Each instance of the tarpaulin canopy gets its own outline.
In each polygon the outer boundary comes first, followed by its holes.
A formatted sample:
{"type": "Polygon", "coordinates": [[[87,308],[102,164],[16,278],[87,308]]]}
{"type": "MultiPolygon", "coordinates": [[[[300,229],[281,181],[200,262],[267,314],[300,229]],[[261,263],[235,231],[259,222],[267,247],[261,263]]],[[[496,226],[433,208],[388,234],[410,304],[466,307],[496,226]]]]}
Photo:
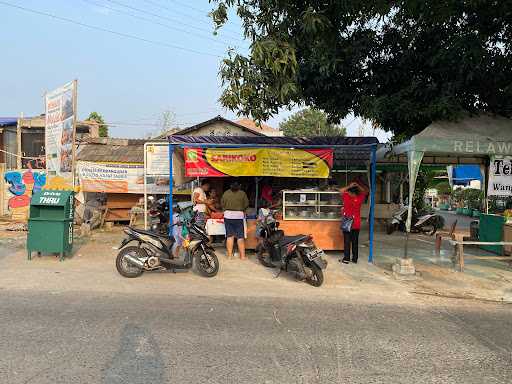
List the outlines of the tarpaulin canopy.
{"type": "MultiPolygon", "coordinates": [[[[481,115],[473,117],[468,117],[455,121],[435,121],[421,132],[405,142],[390,148],[382,148],[378,150],[377,157],[378,161],[384,161],[395,158],[401,161],[406,154],[409,172],[409,196],[413,196],[416,179],[422,159],[427,156],[433,157],[435,162],[436,156],[440,156],[439,163],[455,158],[456,163],[462,163],[461,159],[466,159],[465,163],[482,163],[481,159],[495,155],[512,155],[512,120],[506,117],[486,115],[481,115]]],[[[412,212],[412,204],[409,204],[409,209],[406,230],[410,231],[412,212]]]]}
{"type": "Polygon", "coordinates": [[[243,145],[266,146],[289,146],[312,147],[322,146],[323,147],[351,147],[371,146],[379,143],[377,137],[344,137],[340,136],[330,137],[272,137],[260,136],[256,137],[246,136],[188,136],[172,135],[167,138],[171,144],[181,145],[210,144],[215,146],[222,145],[231,145],[236,144],[243,145]]]}
{"type": "MultiPolygon", "coordinates": [[[[495,116],[484,115],[476,117],[469,117],[456,121],[439,121],[431,124],[421,132],[407,141],[392,148],[389,154],[399,155],[412,151],[420,151],[424,153],[455,156],[460,155],[479,156],[500,155],[512,155],[512,119],[495,116]]],[[[387,150],[379,150],[378,158],[385,154],[387,150]]]]}
{"type": "Polygon", "coordinates": [[[18,119],[14,117],[0,117],[0,127],[12,126],[16,126],[17,125],[17,121],[18,119]]]}
{"type": "Polygon", "coordinates": [[[479,166],[475,165],[461,165],[459,166],[453,167],[452,174],[452,179],[454,184],[459,185],[465,185],[469,184],[473,180],[482,180],[481,170],[479,166]]]}

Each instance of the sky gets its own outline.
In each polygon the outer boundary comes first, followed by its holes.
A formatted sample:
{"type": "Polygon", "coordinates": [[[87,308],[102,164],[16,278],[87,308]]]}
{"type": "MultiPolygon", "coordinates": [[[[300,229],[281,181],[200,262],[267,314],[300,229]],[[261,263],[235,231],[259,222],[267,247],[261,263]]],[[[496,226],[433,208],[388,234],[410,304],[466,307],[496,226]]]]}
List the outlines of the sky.
{"type": "MultiPolygon", "coordinates": [[[[74,79],[78,79],[78,113],[80,119],[85,119],[92,110],[101,113],[109,125],[110,137],[145,137],[160,129],[163,113],[170,110],[175,125],[184,128],[220,115],[235,120],[235,114],[222,108],[218,100],[223,89],[218,74],[221,61],[230,47],[246,53],[249,43],[243,40],[240,20],[233,14],[229,23],[214,36],[212,23],[207,14],[213,7],[207,0],[0,0],[0,18],[2,22],[0,33],[0,116],[38,115],[44,112],[43,94],[74,79]]],[[[343,124],[347,127],[348,135],[358,135],[361,120],[348,115],[343,124]]],[[[275,127],[293,112],[284,110],[266,123],[275,127]]],[[[375,132],[380,141],[385,141],[390,135],[383,132],[375,132]]]]}

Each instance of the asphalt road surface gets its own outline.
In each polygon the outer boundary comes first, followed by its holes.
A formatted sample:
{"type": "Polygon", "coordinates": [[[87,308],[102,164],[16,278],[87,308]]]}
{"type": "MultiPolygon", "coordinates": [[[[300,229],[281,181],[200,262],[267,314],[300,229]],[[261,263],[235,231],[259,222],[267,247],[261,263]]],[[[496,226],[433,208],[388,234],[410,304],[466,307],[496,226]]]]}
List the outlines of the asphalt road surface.
{"type": "Polygon", "coordinates": [[[209,297],[173,297],[172,292],[167,295],[123,295],[75,293],[37,293],[33,291],[0,291],[0,382],[8,384],[49,383],[125,383],[391,383],[510,383],[512,376],[512,306],[467,302],[418,300],[416,304],[363,304],[344,300],[311,302],[300,299],[209,297]]]}

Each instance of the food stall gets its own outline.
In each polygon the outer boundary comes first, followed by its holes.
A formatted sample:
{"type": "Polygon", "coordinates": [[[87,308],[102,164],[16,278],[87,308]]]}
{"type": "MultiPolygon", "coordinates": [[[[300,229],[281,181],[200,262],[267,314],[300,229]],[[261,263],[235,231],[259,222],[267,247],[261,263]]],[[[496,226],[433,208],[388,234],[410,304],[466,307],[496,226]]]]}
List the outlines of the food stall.
{"type": "MultiPolygon", "coordinates": [[[[378,140],[373,137],[329,137],[307,138],[269,137],[229,137],[169,136],[169,154],[172,168],[172,160],[177,157],[185,163],[185,177],[216,179],[224,179],[223,190],[229,185],[229,178],[236,177],[241,179],[252,205],[248,214],[246,244],[248,249],[255,248],[257,243],[256,232],[256,214],[258,207],[261,177],[272,177],[272,187],[280,198],[278,220],[286,235],[311,234],[316,244],[325,250],[343,250],[343,238],[340,228],[342,203],[338,189],[343,185],[340,180],[336,180],[331,170],[335,161],[364,164],[370,172],[369,221],[370,254],[369,261],[373,259],[373,222],[375,199],[375,156],[378,140]]],[[[222,234],[222,218],[217,218],[207,225],[212,234],[222,234]]]]}

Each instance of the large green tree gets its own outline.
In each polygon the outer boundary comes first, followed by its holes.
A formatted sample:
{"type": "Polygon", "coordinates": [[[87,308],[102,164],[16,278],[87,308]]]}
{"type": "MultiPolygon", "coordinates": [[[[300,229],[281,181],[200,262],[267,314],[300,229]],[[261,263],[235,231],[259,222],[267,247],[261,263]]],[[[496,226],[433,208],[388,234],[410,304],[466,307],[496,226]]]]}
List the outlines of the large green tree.
{"type": "Polygon", "coordinates": [[[102,116],[102,115],[97,112],[91,112],[89,116],[88,115],[88,120],[94,121],[98,123],[99,125],[99,136],[102,137],[108,137],[108,126],[105,122],[102,116]]]}
{"type": "Polygon", "coordinates": [[[295,113],[281,123],[279,127],[285,136],[303,137],[318,136],[344,136],[346,132],[345,128],[338,125],[333,124],[328,121],[327,116],[323,111],[309,108],[305,108],[295,113]]]}
{"type": "Polygon", "coordinates": [[[232,110],[264,121],[284,106],[303,104],[326,111],[331,121],[338,122],[350,112],[367,119],[400,137],[410,136],[437,119],[455,119],[469,113],[487,112],[512,116],[512,6],[510,0],[418,0],[388,1],[348,0],[209,0],[216,5],[211,14],[217,28],[223,27],[232,7],[241,19],[245,36],[252,42],[248,54],[231,51],[223,61],[220,74],[225,88],[221,97],[222,104],[232,110]]]}

